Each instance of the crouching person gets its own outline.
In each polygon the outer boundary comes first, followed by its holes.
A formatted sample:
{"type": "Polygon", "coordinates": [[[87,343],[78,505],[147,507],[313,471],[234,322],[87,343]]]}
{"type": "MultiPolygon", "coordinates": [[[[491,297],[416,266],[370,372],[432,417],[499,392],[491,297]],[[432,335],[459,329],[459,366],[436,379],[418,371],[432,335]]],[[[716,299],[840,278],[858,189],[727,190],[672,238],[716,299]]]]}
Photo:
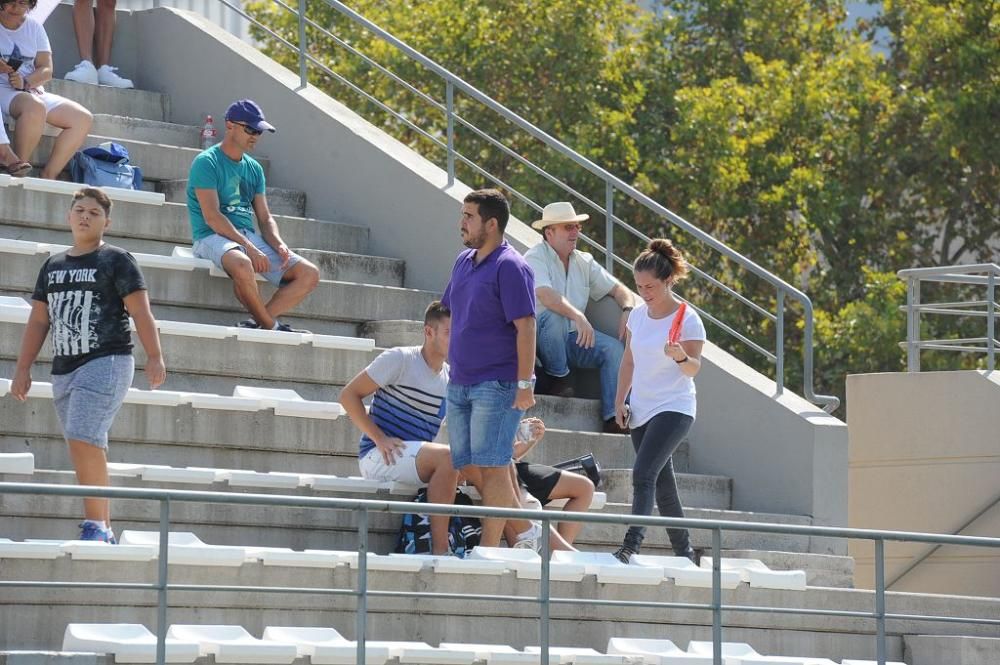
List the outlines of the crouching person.
{"type": "MultiPolygon", "coordinates": [[[[110,224],[111,201],[103,191],[86,187],[74,194],[68,218],[73,237],[73,247],[49,258],[42,266],[35,287],[31,312],[23,338],[11,390],[14,397],[24,402],[32,383],[30,370],[51,327],[53,352],[52,383],[54,403],[80,485],[109,486],[107,463],[108,432],[132,382],[134,370],[129,315],[134,320],[137,333],[147,355],[145,372],[152,390],[164,383],[165,371],[158,335],[147,295],[145,280],[135,259],[124,250],[103,242],[103,234],[110,224]]],[[[110,524],[110,501],[105,498],[85,498],[80,539],[116,543],[110,524]]]]}
{"type": "MultiPolygon", "coordinates": [[[[447,445],[432,442],[437,436],[445,415],[449,370],[446,362],[450,335],[450,311],[436,300],[427,307],[424,319],[424,342],[422,346],[398,347],[386,350],[341,391],[340,401],[351,420],[362,432],[359,455],[360,473],[367,479],[427,486],[428,503],[449,504],[454,502],[458,475],[452,464],[450,450],[447,445]],[[363,399],[374,394],[370,410],[366,412],[363,399]]],[[[432,553],[445,554],[451,551],[449,540],[449,515],[430,516],[432,553]]]]}

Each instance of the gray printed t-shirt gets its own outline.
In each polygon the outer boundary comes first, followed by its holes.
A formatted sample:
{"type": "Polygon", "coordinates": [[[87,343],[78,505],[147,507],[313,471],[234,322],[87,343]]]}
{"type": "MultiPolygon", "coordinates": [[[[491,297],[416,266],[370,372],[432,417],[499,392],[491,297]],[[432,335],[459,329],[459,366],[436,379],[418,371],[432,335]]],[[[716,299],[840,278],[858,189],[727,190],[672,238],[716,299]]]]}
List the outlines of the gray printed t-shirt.
{"type": "MultiPolygon", "coordinates": [[[[421,346],[390,348],[380,355],[364,370],[379,387],[374,395],[369,415],[373,421],[386,435],[396,437],[404,441],[432,441],[436,438],[445,415],[449,368],[447,362],[437,374],[428,366],[421,353],[421,346]]],[[[363,457],[375,447],[375,443],[366,435],[361,435],[359,457],[363,457]]]]}
{"type": "Polygon", "coordinates": [[[81,256],[71,256],[65,252],[49,257],[40,270],[32,298],[48,304],[53,355],[52,375],[68,374],[93,359],[105,356],[131,354],[132,348],[129,320],[123,298],[136,291],[146,289],[144,278],[134,257],[123,249],[104,243],[97,250],[81,256]]]}

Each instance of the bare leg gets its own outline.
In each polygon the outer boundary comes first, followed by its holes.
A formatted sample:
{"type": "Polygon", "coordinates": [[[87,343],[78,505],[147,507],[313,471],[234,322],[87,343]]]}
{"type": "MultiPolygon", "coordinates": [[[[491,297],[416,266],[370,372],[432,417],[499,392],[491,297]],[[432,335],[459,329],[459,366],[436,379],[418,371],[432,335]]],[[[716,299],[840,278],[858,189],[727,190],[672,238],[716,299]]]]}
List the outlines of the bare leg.
{"type": "MultiPolygon", "coordinates": [[[[514,494],[510,481],[508,466],[500,467],[479,467],[481,475],[481,484],[477,488],[482,498],[483,505],[494,507],[511,508],[519,508],[519,504],[514,494]]],[[[483,527],[481,541],[481,545],[488,547],[498,547],[506,520],[493,518],[482,520],[483,527]]],[[[530,522],[526,520],[509,520],[517,533],[522,533],[532,528],[530,522]]]]}
{"type": "Polygon", "coordinates": [[[37,97],[30,93],[24,92],[16,95],[10,105],[10,114],[15,122],[15,133],[12,149],[18,155],[22,155],[24,159],[30,160],[37,147],[43,132],[46,120],[46,112],[44,103],[37,97]]]}
{"type": "Polygon", "coordinates": [[[81,60],[88,60],[94,63],[93,50],[93,45],[95,30],[95,20],[91,0],[75,0],[73,11],[73,24],[81,60]]]}
{"type": "Polygon", "coordinates": [[[257,285],[255,272],[249,258],[240,250],[232,250],[225,253],[222,259],[223,268],[233,280],[234,290],[237,299],[248,311],[261,328],[268,329],[273,328],[275,321],[266,308],[262,299],[257,285]]]}
{"type": "Polygon", "coordinates": [[[273,295],[266,305],[266,309],[271,316],[276,318],[293,309],[315,289],[319,282],[319,269],[308,261],[302,260],[287,271],[284,276],[285,280],[273,295]]]}
{"type": "Polygon", "coordinates": [[[93,117],[90,112],[75,102],[65,102],[50,111],[45,119],[50,124],[62,130],[55,141],[47,163],[41,173],[41,178],[57,179],[76,151],[83,145],[92,125],[93,117]]]}
{"type": "Polygon", "coordinates": [[[91,29],[96,38],[96,61],[92,60],[97,68],[110,64],[113,36],[116,24],[116,0],[97,0],[96,17],[96,27],[91,29]]]}
{"type": "MultiPolygon", "coordinates": [[[[592,502],[595,489],[589,478],[577,474],[563,471],[549,496],[550,499],[569,499],[562,510],[573,512],[585,512],[589,509],[592,502]]],[[[572,544],[582,528],[582,524],[574,522],[559,522],[558,532],[566,542],[572,544]]]]}
{"type": "Polygon", "coordinates": [[[18,155],[13,151],[8,143],[0,144],[0,165],[9,166],[21,161],[18,155]]]}
{"type": "MultiPolygon", "coordinates": [[[[431,443],[423,443],[415,459],[418,477],[427,484],[427,503],[452,504],[454,501],[458,478],[458,472],[452,467],[450,449],[447,445],[431,443]]],[[[433,515],[429,517],[433,554],[443,554],[449,552],[449,528],[450,515],[433,515]]]]}
{"type": "MultiPolygon", "coordinates": [[[[109,486],[109,480],[106,453],[105,449],[77,440],[68,440],[69,452],[76,472],[77,480],[80,485],[101,486],[109,486]]],[[[105,498],[84,498],[84,511],[85,519],[105,522],[108,526],[110,514],[109,500],[105,498]]]]}

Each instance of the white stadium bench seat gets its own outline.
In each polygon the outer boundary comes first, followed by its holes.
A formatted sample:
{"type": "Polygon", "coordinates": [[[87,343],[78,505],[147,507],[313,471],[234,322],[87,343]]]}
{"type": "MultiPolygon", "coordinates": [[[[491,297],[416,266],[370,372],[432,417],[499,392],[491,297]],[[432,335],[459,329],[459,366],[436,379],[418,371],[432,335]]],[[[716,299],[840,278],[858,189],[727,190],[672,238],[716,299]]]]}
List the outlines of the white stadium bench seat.
{"type": "MultiPolygon", "coordinates": [[[[751,587],[783,590],[804,591],[806,587],[806,572],[802,570],[778,571],[771,569],[760,560],[753,559],[725,558],[721,559],[720,566],[723,571],[735,571],[740,573],[742,581],[747,582],[751,587]]],[[[701,567],[711,570],[712,564],[712,557],[702,557],[701,562],[701,567]]]]}
{"type": "Polygon", "coordinates": [[[0,538],[0,559],[36,559],[53,560],[62,556],[66,553],[61,549],[62,541],[15,541],[5,538],[0,538]]]}
{"type": "MultiPolygon", "coordinates": [[[[654,567],[662,569],[664,576],[674,580],[675,585],[699,588],[712,588],[712,570],[698,567],[686,557],[647,555],[634,555],[632,561],[633,565],[645,567],[654,567]]],[[[742,577],[739,572],[731,570],[721,570],[721,585],[723,589],[736,589],[742,581],[742,577]]]]}
{"type": "Polygon", "coordinates": [[[340,565],[350,565],[350,552],[330,550],[310,550],[298,551],[287,548],[265,547],[246,547],[248,561],[259,561],[266,566],[278,566],[316,568],[334,568],[340,565]]]}
{"type": "Polygon", "coordinates": [[[253,412],[261,410],[261,406],[258,400],[250,399],[236,398],[231,396],[203,393],[189,393],[190,403],[193,408],[200,409],[253,412]]]}
{"type": "Polygon", "coordinates": [[[31,453],[0,453],[0,474],[8,474],[31,475],[34,473],[34,455],[31,453]]]}
{"type": "Polygon", "coordinates": [[[181,405],[190,403],[189,393],[166,390],[144,390],[136,388],[129,388],[124,401],[126,403],[153,406],[159,406],[176,407],[181,405]]]}
{"type": "Polygon", "coordinates": [[[476,652],[459,644],[460,648],[451,649],[440,647],[434,647],[422,642],[394,641],[366,641],[366,648],[371,645],[377,648],[388,648],[391,657],[397,658],[400,663],[419,665],[471,665],[476,659],[476,652]]]}
{"type": "MultiPolygon", "coordinates": [[[[760,656],[749,644],[736,642],[721,642],[721,652],[724,659],[733,658],[753,657],[760,656]]],[[[691,641],[688,645],[688,652],[694,654],[698,654],[710,656],[714,655],[714,644],[710,641],[691,641]]]]}
{"type": "MultiPolygon", "coordinates": [[[[156,663],[157,637],[142,624],[94,624],[72,623],[67,625],[63,639],[62,651],[71,652],[85,652],[105,654],[113,654],[117,663],[156,663]]],[[[180,640],[168,637],[165,641],[165,658],[167,663],[190,663],[196,660],[200,654],[199,646],[196,642],[180,640]]]]}
{"type": "Polygon", "coordinates": [[[389,490],[390,482],[375,481],[356,476],[344,477],[332,475],[312,474],[306,477],[305,484],[316,491],[364,493],[375,493],[380,491],[389,490]]]}
{"type": "Polygon", "coordinates": [[[465,650],[471,650],[475,652],[477,661],[482,661],[489,665],[536,665],[539,661],[539,655],[519,651],[507,645],[468,644],[448,643],[441,643],[440,648],[454,650],[460,649],[465,650]]]}
{"type": "Polygon", "coordinates": [[[6,396],[9,392],[11,385],[11,380],[2,378],[0,378],[0,397],[6,396]]]}
{"type": "MultiPolygon", "coordinates": [[[[729,658],[725,661],[734,665],[837,665],[834,661],[824,658],[802,657],[770,656],[758,655],[760,656],[750,656],[735,658],[729,658]]],[[[887,665],[894,665],[891,663],[887,662],[887,665]]]]}
{"type": "MultiPolygon", "coordinates": [[[[549,647],[550,663],[557,663],[561,665],[640,665],[643,661],[639,657],[617,654],[602,654],[594,649],[574,647],[549,647]]],[[[541,649],[537,646],[528,646],[524,651],[528,653],[541,654],[541,649]]]]}
{"type": "Polygon", "coordinates": [[[645,665],[709,665],[713,658],[689,654],[678,647],[670,640],[661,639],[610,638],[606,650],[607,654],[614,654],[634,656],[641,656],[645,665]]]}
{"type": "Polygon", "coordinates": [[[551,561],[555,563],[561,563],[583,565],[587,574],[596,575],[599,582],[608,583],[649,585],[659,585],[664,579],[663,569],[659,567],[650,567],[623,564],[610,553],[600,552],[584,552],[558,551],[553,553],[551,561]]]}
{"type": "MultiPolygon", "coordinates": [[[[841,661],[841,665],[876,665],[877,661],[873,660],[863,660],[849,659],[845,659],[841,661]]],[[[896,661],[887,661],[885,665],[906,665],[905,663],[896,661]]]]}
{"type": "Polygon", "coordinates": [[[255,638],[241,626],[227,625],[175,625],[170,626],[168,636],[187,641],[199,643],[200,654],[204,656],[213,655],[216,663],[236,663],[282,665],[290,664],[298,656],[298,650],[294,644],[255,638]]]}
{"type": "Polygon", "coordinates": [[[236,337],[239,341],[296,346],[305,344],[307,340],[306,333],[248,328],[239,328],[236,337]]]}
{"type": "Polygon", "coordinates": [[[146,465],[141,472],[142,481],[153,482],[203,484],[211,484],[217,481],[217,473],[215,469],[187,468],[179,468],[157,465],[146,465]]]}
{"type": "Polygon", "coordinates": [[[448,556],[428,554],[415,554],[389,553],[389,557],[407,557],[420,559],[437,573],[454,574],[470,574],[501,575],[509,568],[502,562],[483,559],[462,559],[452,556],[448,556]]]}
{"type": "Polygon", "coordinates": [[[149,545],[112,545],[99,541],[87,541],[71,540],[63,543],[60,548],[71,556],[73,560],[147,562],[156,559],[158,555],[158,551],[156,547],[149,545]]]}
{"type": "Polygon", "coordinates": [[[233,487],[253,487],[277,489],[292,489],[302,486],[307,476],[295,473],[273,472],[261,472],[246,470],[220,470],[216,477],[220,480],[225,480],[233,487]]]}
{"type": "Polygon", "coordinates": [[[0,252],[14,254],[18,254],[31,256],[43,253],[48,253],[48,245],[45,243],[39,243],[34,241],[30,241],[14,239],[0,238],[0,252]]]}
{"type": "MultiPolygon", "coordinates": [[[[273,641],[292,644],[296,647],[299,657],[308,657],[313,665],[355,665],[357,643],[345,639],[339,632],[332,628],[292,627],[266,627],[262,636],[265,641],[273,641]]],[[[371,643],[365,643],[365,665],[384,665],[391,657],[388,647],[375,646],[371,643]]]]}
{"type": "Polygon", "coordinates": [[[237,327],[194,323],[182,321],[157,320],[157,327],[161,334],[165,334],[210,339],[218,339],[235,338],[238,332],[237,327]]]}
{"type": "Polygon", "coordinates": [[[24,299],[19,297],[5,296],[0,296],[0,322],[23,324],[27,323],[32,308],[31,304],[24,299]]]}
{"type": "MultiPolygon", "coordinates": [[[[30,177],[15,178],[11,185],[18,185],[27,190],[40,191],[50,193],[71,195],[86,185],[77,183],[30,177]]],[[[111,187],[97,187],[103,191],[114,201],[121,201],[161,206],[165,203],[165,195],[162,193],[111,187]]]]}
{"type": "MultiPolygon", "coordinates": [[[[168,538],[168,562],[172,565],[190,565],[235,567],[242,566],[247,556],[245,547],[209,545],[203,542],[191,532],[170,532],[168,538]]],[[[123,545],[144,545],[159,548],[159,532],[127,530],[122,533],[119,543],[123,545]]]]}
{"type": "MultiPolygon", "coordinates": [[[[468,560],[478,560],[502,562],[507,569],[515,571],[519,578],[538,580],[541,576],[541,556],[533,550],[478,546],[472,549],[468,556],[468,560]]],[[[582,564],[565,563],[550,561],[550,580],[556,581],[580,582],[586,574],[586,567],[582,564]]]]}
{"type": "Polygon", "coordinates": [[[53,399],[53,391],[52,384],[48,382],[33,381],[31,387],[27,393],[28,397],[47,399],[53,399]]]}

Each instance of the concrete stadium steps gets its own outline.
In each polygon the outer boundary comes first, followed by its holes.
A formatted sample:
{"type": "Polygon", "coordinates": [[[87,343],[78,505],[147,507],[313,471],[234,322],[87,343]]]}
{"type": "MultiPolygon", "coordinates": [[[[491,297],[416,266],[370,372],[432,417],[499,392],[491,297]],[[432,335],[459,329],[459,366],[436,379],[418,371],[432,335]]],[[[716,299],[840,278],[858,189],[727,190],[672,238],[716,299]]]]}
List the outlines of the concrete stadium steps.
{"type": "MultiPolygon", "coordinates": [[[[109,457],[112,461],[164,464],[175,466],[210,466],[264,470],[280,469],[295,472],[315,472],[315,465],[330,455],[356,456],[359,432],[345,416],[334,421],[273,416],[269,410],[252,413],[197,409],[187,405],[173,407],[126,403],[122,407],[110,432],[111,446],[109,457]],[[128,455],[119,446],[135,445],[128,455]]],[[[37,467],[62,468],[66,463],[60,425],[50,400],[33,398],[22,404],[8,397],[0,399],[0,420],[4,425],[0,440],[5,442],[4,449],[11,452],[34,452],[37,467]]],[[[532,452],[529,459],[544,463],[554,463],[592,451],[601,464],[610,467],[631,465],[634,455],[624,436],[580,432],[552,428],[532,452]]]]}
{"type": "Polygon", "coordinates": [[[387,348],[398,346],[408,346],[422,344],[423,338],[423,325],[422,320],[383,320],[367,322],[360,326],[360,335],[374,339],[377,346],[387,348]]]}
{"type": "MultiPolygon", "coordinates": [[[[377,319],[422,318],[426,305],[441,295],[429,291],[343,282],[321,281],[319,285],[294,312],[300,318],[362,322],[377,319]]],[[[206,309],[245,315],[245,311],[235,299],[232,289],[232,282],[227,278],[210,276],[206,270],[185,271],[145,267],[143,271],[149,288],[149,297],[154,304],[206,309]]],[[[0,290],[28,293],[33,289],[42,256],[3,254],[0,258],[0,290]]],[[[274,289],[265,284],[262,289],[266,299],[274,289]]]]}
{"type": "MultiPolygon", "coordinates": [[[[278,214],[301,217],[305,216],[306,206],[306,193],[301,190],[290,189],[267,186],[266,191],[266,196],[269,208],[273,214],[278,214]]],[[[156,190],[164,194],[167,201],[186,204],[188,180],[186,177],[178,180],[162,181],[157,184],[156,190]]]]}
{"type": "MultiPolygon", "coordinates": [[[[727,477],[714,475],[699,474],[700,484],[697,490],[697,498],[693,497],[683,501],[681,505],[687,505],[709,508],[716,508],[726,510],[731,509],[732,479],[727,477]]],[[[603,488],[609,502],[631,505],[632,497],[632,468],[603,468],[602,472],[603,488]]]]}
{"type": "MultiPolygon", "coordinates": [[[[604,606],[579,607],[572,598],[708,603],[711,590],[679,587],[668,581],[657,586],[603,585],[590,576],[579,583],[553,582],[551,595],[571,601],[551,605],[551,643],[603,649],[610,636],[669,637],[680,643],[693,639],[706,639],[711,630],[711,615],[706,611],[604,606]]],[[[419,639],[433,644],[474,635],[481,641],[521,647],[538,643],[537,606],[531,603],[439,599],[371,598],[368,603],[369,635],[385,639],[419,639]]],[[[57,589],[10,589],[0,601],[0,621],[17,640],[7,648],[58,644],[65,625],[86,616],[88,622],[129,621],[155,625],[156,594],[149,591],[119,591],[103,593],[57,589]]],[[[168,623],[236,623],[259,635],[265,625],[326,625],[339,627],[350,640],[352,635],[354,602],[333,596],[278,593],[169,591],[168,623]]],[[[764,653],[789,653],[834,658],[870,658],[874,650],[874,622],[869,619],[731,611],[722,615],[725,641],[746,641],[764,653]]],[[[232,568],[173,566],[169,581],[179,584],[240,584],[356,589],[356,572],[345,566],[324,570],[264,566],[258,563],[232,568]]],[[[438,574],[425,569],[419,573],[369,572],[369,588],[468,594],[471,588],[482,594],[537,596],[539,583],[510,574],[465,576],[438,574]]],[[[64,557],[54,561],[4,560],[4,572],[12,579],[46,579],[148,583],[155,580],[157,562],[108,565],[103,562],[71,561],[64,557]]],[[[742,585],[735,590],[723,592],[723,602],[731,604],[872,612],[875,594],[866,590],[810,589],[800,592],[753,589],[742,585]]],[[[888,612],[1000,617],[1000,601],[994,599],[890,593],[886,597],[888,612]]],[[[896,661],[902,657],[903,635],[930,633],[992,637],[994,627],[909,620],[888,622],[888,657],[896,661]]]]}
{"type": "Polygon", "coordinates": [[[200,139],[201,127],[130,116],[98,113],[94,115],[94,120],[91,132],[99,136],[125,137],[135,140],[164,145],[200,150],[200,139]]]}
{"type": "MultiPolygon", "coordinates": [[[[113,243],[119,238],[143,239],[175,245],[190,246],[192,242],[189,218],[185,203],[167,203],[161,206],[123,202],[117,202],[112,213],[112,224],[107,233],[108,240],[113,243]]],[[[66,217],[71,199],[65,195],[34,191],[13,186],[0,188],[0,221],[3,238],[19,238],[7,228],[24,229],[18,233],[53,231],[64,232],[67,228],[66,217]]],[[[277,215],[276,219],[283,238],[290,247],[305,247],[322,250],[366,254],[369,248],[369,231],[367,227],[306,218],[277,215]]],[[[25,239],[41,240],[33,237],[25,239]]]]}
{"type": "MultiPolygon", "coordinates": [[[[175,531],[193,531],[205,542],[220,545],[253,545],[299,549],[355,549],[357,545],[357,517],[345,511],[220,504],[211,505],[173,501],[171,511],[171,529],[175,531]]],[[[81,511],[81,500],[73,497],[8,495],[0,497],[0,507],[6,519],[5,537],[16,539],[71,539],[77,534],[75,517],[81,511]]],[[[776,565],[796,563],[798,569],[805,570],[811,585],[852,587],[852,568],[849,558],[807,553],[808,538],[731,531],[723,534],[723,550],[752,550],[756,552],[797,552],[796,559],[772,557],[776,565]]],[[[148,482],[133,477],[115,477],[112,484],[117,487],[166,488],[261,494],[289,494],[306,497],[316,496],[406,502],[410,497],[381,491],[377,493],[325,492],[304,488],[277,490],[258,488],[237,489],[223,483],[208,485],[148,482]]],[[[112,521],[117,533],[124,529],[156,530],[159,516],[158,504],[150,501],[119,499],[113,500],[112,521]]],[[[401,516],[373,511],[369,517],[369,545],[372,552],[387,553],[395,548],[401,516]]],[[[616,525],[586,524],[577,540],[577,546],[584,551],[612,552],[621,542],[625,528],[616,525]]],[[[808,518],[691,508],[686,513],[693,518],[808,524],[808,518]]],[[[649,554],[671,554],[665,530],[649,529],[642,552],[649,554]]],[[[39,471],[33,476],[34,482],[75,484],[73,473],[68,471],[39,471]]],[[[691,530],[692,543],[696,548],[711,549],[711,534],[702,530],[691,530]]],[[[602,512],[628,512],[627,506],[609,504],[602,512]]],[[[9,481],[25,482],[26,476],[0,476],[9,481]]]]}
{"type": "MultiPolygon", "coordinates": [[[[109,136],[97,134],[92,131],[84,141],[84,148],[98,145],[107,141],[117,142],[128,150],[130,157],[130,163],[141,167],[144,180],[153,181],[174,180],[186,178],[190,170],[191,162],[201,149],[187,148],[134,139],[124,136],[109,136]]],[[[32,156],[23,158],[34,166],[41,167],[47,162],[54,140],[54,136],[44,135],[32,156]]],[[[269,167],[269,159],[255,155],[267,175],[269,167]]]]}
{"type": "Polygon", "coordinates": [[[134,89],[120,89],[103,86],[96,86],[59,79],[53,79],[45,85],[46,90],[76,101],[96,115],[113,115],[164,122],[171,118],[169,96],[159,92],[134,89]]]}

